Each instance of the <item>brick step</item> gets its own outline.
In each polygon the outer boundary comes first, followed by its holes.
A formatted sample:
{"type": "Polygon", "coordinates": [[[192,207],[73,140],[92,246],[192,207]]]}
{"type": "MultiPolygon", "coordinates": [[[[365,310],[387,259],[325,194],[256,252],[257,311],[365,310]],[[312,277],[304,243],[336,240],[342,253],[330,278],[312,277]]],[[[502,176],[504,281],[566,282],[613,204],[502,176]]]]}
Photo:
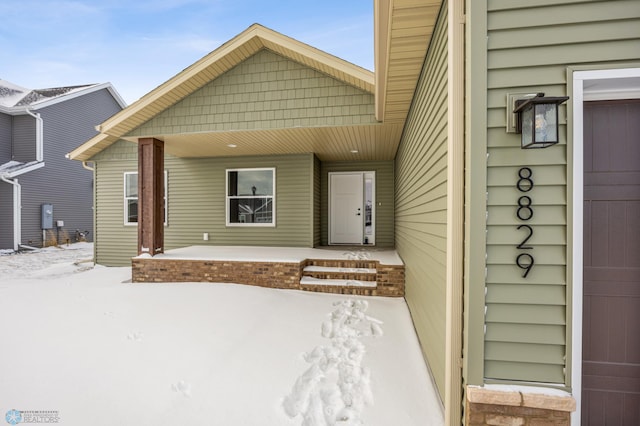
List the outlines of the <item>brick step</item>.
{"type": "Polygon", "coordinates": [[[319,266],[312,265],[304,268],[303,271],[303,276],[311,277],[321,279],[335,279],[346,280],[369,281],[376,281],[377,277],[376,273],[376,269],[370,268],[353,268],[341,267],[319,266]]]}
{"type": "Polygon", "coordinates": [[[307,259],[305,263],[305,267],[312,266],[326,267],[337,268],[347,268],[370,269],[375,269],[378,263],[377,261],[365,260],[348,260],[326,259],[307,259]]]}
{"type": "Polygon", "coordinates": [[[303,277],[307,277],[319,279],[332,279],[343,280],[366,281],[377,281],[377,274],[357,273],[350,273],[328,272],[304,272],[303,277]]]}
{"type": "Polygon", "coordinates": [[[303,289],[306,286],[331,286],[338,287],[365,288],[376,288],[377,286],[376,281],[367,281],[344,279],[321,279],[307,276],[301,277],[300,283],[303,289]]]}
{"type": "Polygon", "coordinates": [[[377,269],[373,268],[359,268],[351,267],[331,266],[327,266],[309,265],[304,268],[304,272],[315,272],[338,273],[354,273],[375,274],[377,269]]]}

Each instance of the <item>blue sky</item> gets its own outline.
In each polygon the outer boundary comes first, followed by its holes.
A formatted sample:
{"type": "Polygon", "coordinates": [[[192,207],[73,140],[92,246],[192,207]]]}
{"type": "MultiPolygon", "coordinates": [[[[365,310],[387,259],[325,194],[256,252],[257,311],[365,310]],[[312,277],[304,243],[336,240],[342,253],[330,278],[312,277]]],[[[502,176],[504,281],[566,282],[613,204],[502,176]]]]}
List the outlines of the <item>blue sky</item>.
{"type": "Polygon", "coordinates": [[[83,0],[1,0],[2,24],[0,28],[0,78],[31,89],[92,83],[111,82],[127,103],[131,103],[253,24],[258,23],[373,71],[373,0],[83,0]]]}

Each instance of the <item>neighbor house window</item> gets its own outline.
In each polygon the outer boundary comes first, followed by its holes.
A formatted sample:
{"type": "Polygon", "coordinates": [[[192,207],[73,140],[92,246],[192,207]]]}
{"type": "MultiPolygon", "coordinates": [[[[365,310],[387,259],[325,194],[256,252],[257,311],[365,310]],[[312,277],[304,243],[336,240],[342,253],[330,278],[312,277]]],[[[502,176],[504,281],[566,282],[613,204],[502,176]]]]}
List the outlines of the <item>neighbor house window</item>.
{"type": "Polygon", "coordinates": [[[226,173],[227,188],[226,199],[227,226],[275,226],[275,168],[256,168],[252,169],[228,169],[226,173]]]}
{"type": "MultiPolygon", "coordinates": [[[[124,221],[125,225],[136,225],[138,221],[139,206],[138,201],[138,172],[124,172],[124,221]]],[[[164,174],[164,225],[167,225],[167,172],[165,169],[164,174]]]]}

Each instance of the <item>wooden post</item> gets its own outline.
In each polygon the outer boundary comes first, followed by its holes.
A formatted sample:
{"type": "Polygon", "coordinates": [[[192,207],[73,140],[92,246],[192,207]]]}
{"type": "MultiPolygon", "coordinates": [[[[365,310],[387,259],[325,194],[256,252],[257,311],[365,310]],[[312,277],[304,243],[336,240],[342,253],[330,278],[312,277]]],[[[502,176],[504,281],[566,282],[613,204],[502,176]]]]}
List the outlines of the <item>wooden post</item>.
{"type": "Polygon", "coordinates": [[[147,254],[153,256],[164,251],[164,142],[154,138],[140,138],[138,142],[138,201],[139,205],[138,242],[138,255],[147,254]]]}

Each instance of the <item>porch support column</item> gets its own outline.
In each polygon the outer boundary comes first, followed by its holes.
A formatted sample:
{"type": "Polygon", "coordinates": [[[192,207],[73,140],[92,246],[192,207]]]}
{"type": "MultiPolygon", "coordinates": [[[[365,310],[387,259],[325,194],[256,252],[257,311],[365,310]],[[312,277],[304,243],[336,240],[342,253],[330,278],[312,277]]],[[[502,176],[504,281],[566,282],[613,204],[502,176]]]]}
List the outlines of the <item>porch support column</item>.
{"type": "Polygon", "coordinates": [[[145,254],[153,255],[164,252],[164,142],[154,138],[140,138],[138,144],[138,255],[145,254]]]}

